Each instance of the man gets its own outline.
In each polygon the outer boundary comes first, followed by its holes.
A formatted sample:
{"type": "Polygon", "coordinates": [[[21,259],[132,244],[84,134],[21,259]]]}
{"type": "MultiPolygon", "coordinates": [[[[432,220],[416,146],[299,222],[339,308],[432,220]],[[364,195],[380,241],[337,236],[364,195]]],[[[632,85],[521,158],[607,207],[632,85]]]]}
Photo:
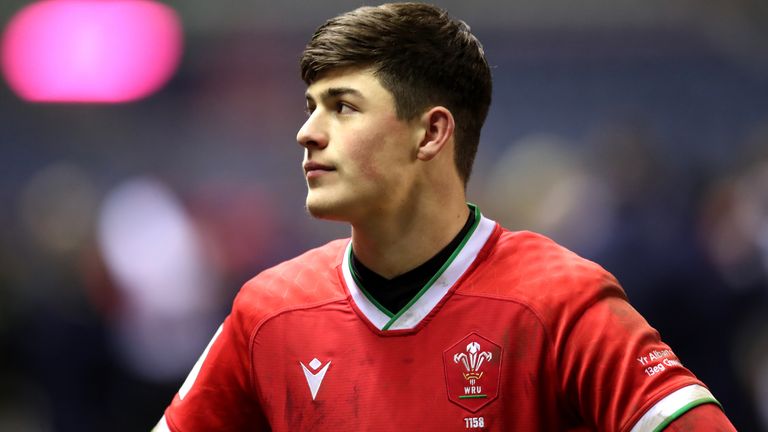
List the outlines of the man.
{"type": "Polygon", "coordinates": [[[628,303],[616,280],[602,268],[533,233],[507,231],[466,203],[465,189],[491,97],[491,76],[481,45],[464,24],[451,19],[441,10],[425,4],[393,4],[361,8],[328,21],[317,30],[302,56],[301,67],[307,90],[308,118],[296,137],[305,150],[303,166],[308,187],[307,208],[314,217],[349,222],[352,239],[337,240],[263,272],[243,286],[231,311],[158,424],[157,430],[188,431],[412,430],[417,431],[477,430],[552,431],[579,430],[633,431],[670,430],[734,430],[711,394],[628,303]]]}

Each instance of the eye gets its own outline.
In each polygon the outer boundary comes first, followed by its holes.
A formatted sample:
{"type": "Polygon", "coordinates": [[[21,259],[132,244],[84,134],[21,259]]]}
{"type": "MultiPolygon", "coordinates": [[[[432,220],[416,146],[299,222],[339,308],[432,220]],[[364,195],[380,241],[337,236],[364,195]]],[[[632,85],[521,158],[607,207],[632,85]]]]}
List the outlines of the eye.
{"type": "Polygon", "coordinates": [[[345,102],[340,101],[336,103],[335,110],[338,114],[350,114],[355,112],[356,110],[350,105],[345,102]]]}
{"type": "Polygon", "coordinates": [[[315,108],[314,104],[307,104],[304,110],[307,116],[309,116],[314,112],[315,108]]]}

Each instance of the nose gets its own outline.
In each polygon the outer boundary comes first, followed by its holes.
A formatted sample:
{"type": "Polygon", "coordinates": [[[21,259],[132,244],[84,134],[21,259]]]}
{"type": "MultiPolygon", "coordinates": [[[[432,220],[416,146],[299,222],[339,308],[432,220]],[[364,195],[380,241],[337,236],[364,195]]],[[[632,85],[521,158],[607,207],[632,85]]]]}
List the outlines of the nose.
{"type": "Polygon", "coordinates": [[[328,143],[328,136],[319,113],[320,109],[316,109],[307,119],[298,132],[296,138],[298,143],[305,148],[313,147],[320,148],[325,148],[328,143]]]}

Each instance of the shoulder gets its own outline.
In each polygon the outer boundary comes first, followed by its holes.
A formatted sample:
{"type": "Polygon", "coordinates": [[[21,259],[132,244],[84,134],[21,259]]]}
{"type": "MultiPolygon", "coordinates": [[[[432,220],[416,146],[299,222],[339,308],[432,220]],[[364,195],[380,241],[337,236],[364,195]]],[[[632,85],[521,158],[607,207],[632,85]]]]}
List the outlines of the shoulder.
{"type": "Polygon", "coordinates": [[[580,256],[543,235],[527,231],[510,231],[502,228],[500,234],[477,271],[474,279],[462,293],[494,297],[514,301],[522,304],[537,312],[542,317],[553,315],[561,316],[565,309],[575,313],[575,309],[587,307],[601,298],[615,296],[625,299],[625,294],[615,277],[598,264],[580,256]]]}
{"type": "Polygon", "coordinates": [[[495,249],[495,257],[499,264],[509,268],[512,274],[519,279],[522,287],[538,286],[545,284],[552,290],[562,289],[572,292],[580,288],[585,288],[596,285],[617,285],[616,279],[600,265],[590,260],[584,258],[543,235],[527,231],[512,232],[507,230],[503,230],[495,249]]]}
{"type": "Polygon", "coordinates": [[[283,262],[260,273],[245,283],[236,297],[233,305],[232,314],[237,315],[244,327],[253,328],[261,321],[279,312],[294,308],[299,308],[341,299],[347,297],[339,279],[338,270],[348,239],[339,239],[308,251],[292,259],[283,262]]]}

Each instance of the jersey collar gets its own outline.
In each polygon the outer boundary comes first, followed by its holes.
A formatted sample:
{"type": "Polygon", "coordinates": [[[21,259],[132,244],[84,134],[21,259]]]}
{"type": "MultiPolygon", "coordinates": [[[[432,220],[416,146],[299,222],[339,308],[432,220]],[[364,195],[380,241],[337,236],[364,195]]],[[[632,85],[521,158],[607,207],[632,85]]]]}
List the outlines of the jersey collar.
{"type": "Polygon", "coordinates": [[[357,283],[351,270],[352,241],[348,243],[343,257],[342,270],[344,281],[351,295],[352,300],[360,311],[370,323],[380,330],[395,330],[412,329],[422,321],[440,302],[471,265],[495,229],[496,223],[484,217],[475,205],[470,204],[471,211],[475,212],[475,222],[458,247],[445,263],[407,305],[396,314],[392,314],[370,297],[357,283]]]}

